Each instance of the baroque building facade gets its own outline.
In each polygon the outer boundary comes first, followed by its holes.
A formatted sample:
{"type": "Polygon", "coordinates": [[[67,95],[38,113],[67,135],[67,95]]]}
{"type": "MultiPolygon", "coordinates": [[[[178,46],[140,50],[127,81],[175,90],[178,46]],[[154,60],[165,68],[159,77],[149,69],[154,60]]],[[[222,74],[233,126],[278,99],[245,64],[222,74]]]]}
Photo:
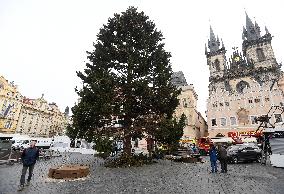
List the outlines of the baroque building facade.
{"type": "Polygon", "coordinates": [[[2,75],[0,78],[0,132],[6,133],[10,133],[16,130],[21,107],[22,106],[21,101],[23,98],[21,94],[19,92],[16,85],[12,82],[9,83],[2,75]]]}
{"type": "Polygon", "coordinates": [[[175,111],[174,115],[176,118],[180,118],[182,114],[185,114],[186,118],[186,125],[184,129],[184,134],[182,138],[182,140],[195,139],[209,135],[208,134],[208,129],[207,124],[205,120],[202,116],[197,110],[197,106],[198,96],[196,93],[192,84],[188,85],[184,76],[183,72],[179,71],[180,72],[174,72],[172,79],[172,84],[181,89],[181,93],[178,97],[179,101],[179,104],[175,111]]]}
{"type": "Polygon", "coordinates": [[[0,78],[0,133],[16,133],[25,134],[36,137],[51,137],[55,135],[61,135],[65,130],[68,123],[70,123],[69,113],[69,109],[65,108],[65,113],[60,112],[58,106],[54,103],[48,103],[43,97],[35,99],[30,99],[22,96],[18,90],[16,85],[11,82],[9,83],[2,75],[0,78]]]}
{"type": "MultiPolygon", "coordinates": [[[[239,52],[236,47],[228,61],[226,57],[226,50],[224,45],[214,33],[210,26],[210,38],[208,41],[208,50],[205,46],[205,54],[207,58],[207,64],[210,70],[209,85],[209,97],[207,101],[207,121],[209,129],[209,137],[215,137],[216,135],[229,136],[238,136],[244,134],[251,134],[255,132],[259,125],[254,118],[267,114],[272,106],[282,106],[284,101],[283,92],[280,87],[281,66],[275,58],[271,43],[272,36],[265,26],[265,34],[261,35],[260,28],[257,23],[253,23],[246,13],[246,27],[243,27],[243,35],[242,52],[239,52]]],[[[271,116],[272,122],[276,125],[282,125],[283,121],[281,110],[275,110],[271,116]]]]}
{"type": "Polygon", "coordinates": [[[58,107],[55,103],[48,103],[43,97],[35,99],[24,98],[23,100],[17,127],[16,133],[25,134],[36,137],[50,137],[63,134],[68,122],[64,113],[61,113],[58,107]]]}

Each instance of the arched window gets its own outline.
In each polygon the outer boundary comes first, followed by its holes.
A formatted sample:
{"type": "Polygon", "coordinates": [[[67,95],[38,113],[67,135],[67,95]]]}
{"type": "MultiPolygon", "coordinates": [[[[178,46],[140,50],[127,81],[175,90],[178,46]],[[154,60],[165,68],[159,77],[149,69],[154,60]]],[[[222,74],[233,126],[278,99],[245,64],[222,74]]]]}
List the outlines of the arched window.
{"type": "Polygon", "coordinates": [[[262,48],[257,48],[256,50],[258,61],[264,61],[265,60],[265,56],[262,48]]]}
{"type": "Polygon", "coordinates": [[[236,88],[237,92],[242,93],[244,92],[242,91],[246,88],[249,88],[250,87],[248,82],[244,81],[240,81],[236,86],[236,88]]]}
{"type": "Polygon", "coordinates": [[[216,70],[216,71],[220,71],[220,63],[218,59],[217,58],[214,62],[214,66],[216,70]]]}

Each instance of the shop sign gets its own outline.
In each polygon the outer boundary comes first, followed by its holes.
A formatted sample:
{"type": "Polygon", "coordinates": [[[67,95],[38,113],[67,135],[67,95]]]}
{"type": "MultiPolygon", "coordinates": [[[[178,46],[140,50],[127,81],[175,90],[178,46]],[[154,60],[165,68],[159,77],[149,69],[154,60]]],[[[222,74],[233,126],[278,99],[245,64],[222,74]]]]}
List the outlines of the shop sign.
{"type": "Polygon", "coordinates": [[[232,137],[247,136],[257,136],[255,135],[259,134],[259,132],[251,131],[238,131],[234,132],[228,132],[228,137],[232,137]]]}

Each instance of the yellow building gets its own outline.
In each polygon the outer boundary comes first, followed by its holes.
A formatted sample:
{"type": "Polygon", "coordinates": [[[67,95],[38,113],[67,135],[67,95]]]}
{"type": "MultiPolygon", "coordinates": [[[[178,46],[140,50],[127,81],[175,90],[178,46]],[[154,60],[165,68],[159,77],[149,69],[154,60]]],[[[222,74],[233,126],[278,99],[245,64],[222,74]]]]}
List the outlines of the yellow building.
{"type": "Polygon", "coordinates": [[[15,133],[26,134],[31,136],[35,136],[50,137],[56,135],[62,135],[69,121],[68,115],[69,113],[69,107],[66,114],[60,112],[58,106],[54,103],[48,103],[43,97],[35,99],[30,99],[22,96],[17,89],[17,86],[7,80],[2,76],[0,78],[0,133],[15,133]]]}
{"type": "Polygon", "coordinates": [[[50,129],[49,136],[60,135],[62,135],[64,133],[67,126],[69,122],[68,114],[67,116],[65,111],[65,113],[63,113],[61,112],[58,107],[55,103],[48,104],[52,110],[52,120],[50,129]]]}
{"type": "Polygon", "coordinates": [[[184,86],[182,86],[178,87],[182,89],[181,93],[178,97],[179,101],[180,101],[179,105],[176,109],[175,113],[175,117],[180,118],[183,113],[184,113],[187,119],[186,120],[186,125],[184,129],[184,134],[182,138],[183,140],[196,139],[203,137],[208,135],[208,130],[206,121],[204,119],[200,113],[196,110],[197,108],[197,103],[198,97],[196,93],[192,84],[184,86]]]}
{"type": "Polygon", "coordinates": [[[14,133],[16,129],[20,112],[22,104],[21,103],[23,96],[18,92],[16,84],[15,86],[13,82],[8,82],[2,75],[0,78],[0,132],[3,133],[14,133]]]}

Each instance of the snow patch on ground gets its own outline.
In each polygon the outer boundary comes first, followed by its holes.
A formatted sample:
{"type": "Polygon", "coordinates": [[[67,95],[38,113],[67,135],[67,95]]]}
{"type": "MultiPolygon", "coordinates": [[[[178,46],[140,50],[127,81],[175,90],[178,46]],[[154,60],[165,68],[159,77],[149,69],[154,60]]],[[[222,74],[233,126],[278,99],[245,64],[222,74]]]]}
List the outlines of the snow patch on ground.
{"type": "Polygon", "coordinates": [[[278,154],[273,154],[271,155],[270,156],[270,161],[272,166],[276,167],[280,167],[284,168],[284,155],[278,154]]]}

